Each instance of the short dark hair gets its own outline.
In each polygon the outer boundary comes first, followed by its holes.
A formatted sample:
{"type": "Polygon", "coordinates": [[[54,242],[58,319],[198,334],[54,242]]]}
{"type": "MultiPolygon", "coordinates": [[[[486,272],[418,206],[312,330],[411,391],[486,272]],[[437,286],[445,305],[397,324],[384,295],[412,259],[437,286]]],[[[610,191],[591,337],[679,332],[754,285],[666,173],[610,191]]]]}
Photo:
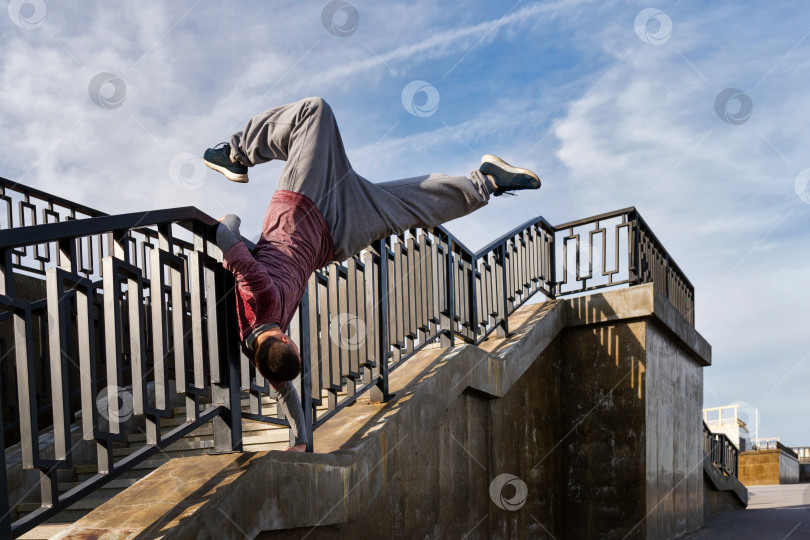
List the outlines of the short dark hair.
{"type": "Polygon", "coordinates": [[[268,337],[260,344],[255,353],[254,359],[254,363],[257,369],[262,376],[271,381],[289,381],[295,379],[301,371],[301,360],[292,343],[286,343],[278,338],[274,337],[268,337]]]}

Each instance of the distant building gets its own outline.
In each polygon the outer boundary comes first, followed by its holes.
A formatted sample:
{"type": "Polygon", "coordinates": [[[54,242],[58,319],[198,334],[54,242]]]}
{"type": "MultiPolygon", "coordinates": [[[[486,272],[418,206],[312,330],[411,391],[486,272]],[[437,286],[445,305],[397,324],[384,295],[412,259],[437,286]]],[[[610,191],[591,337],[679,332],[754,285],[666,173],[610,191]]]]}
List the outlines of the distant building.
{"type": "Polygon", "coordinates": [[[751,449],[751,438],[746,423],[740,419],[738,413],[740,406],[739,404],[703,409],[703,418],[705,423],[713,433],[720,433],[724,434],[736,445],[740,452],[746,451],[751,449]]]}

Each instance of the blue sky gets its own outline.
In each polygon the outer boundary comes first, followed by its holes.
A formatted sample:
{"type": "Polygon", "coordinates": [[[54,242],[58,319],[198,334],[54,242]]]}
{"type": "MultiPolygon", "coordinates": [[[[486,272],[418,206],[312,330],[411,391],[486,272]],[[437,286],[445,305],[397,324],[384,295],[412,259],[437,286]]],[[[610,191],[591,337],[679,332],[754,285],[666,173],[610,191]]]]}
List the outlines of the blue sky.
{"type": "Polygon", "coordinates": [[[112,213],[194,205],[215,216],[234,211],[242,217],[244,235],[255,236],[282,165],[273,163],[252,170],[250,185],[233,185],[191,158],[240,129],[251,115],[278,104],[317,94],[333,105],[353,167],[374,182],[434,172],[466,175],[486,152],[540,172],[545,184],[539,192],[499,198],[478,212],[448,225],[473,250],[537,214],[557,223],[635,205],[696,286],[696,327],[713,345],[714,365],[705,371],[705,407],[741,401],[760,410],[760,436],[778,436],[791,445],[810,445],[805,412],[810,404],[805,386],[810,374],[810,248],[810,206],[807,113],[810,108],[810,19],[804,3],[579,1],[535,2],[375,2],[354,0],[329,19],[348,36],[330,34],[321,18],[327,2],[83,2],[81,8],[47,0],[11,1],[7,17],[0,11],[0,175],[112,213]],[[414,80],[429,82],[440,97],[436,109],[415,117],[403,107],[402,90],[414,80]],[[735,125],[722,121],[714,101],[727,87],[740,90],[752,105],[749,117],[735,99],[720,111],[746,117],[735,125]],[[90,98],[89,84],[101,72],[117,78],[90,98]],[[637,33],[635,19],[649,7],[661,12],[647,12],[637,33]],[[123,83],[127,93],[116,94],[113,82],[123,83]]]}

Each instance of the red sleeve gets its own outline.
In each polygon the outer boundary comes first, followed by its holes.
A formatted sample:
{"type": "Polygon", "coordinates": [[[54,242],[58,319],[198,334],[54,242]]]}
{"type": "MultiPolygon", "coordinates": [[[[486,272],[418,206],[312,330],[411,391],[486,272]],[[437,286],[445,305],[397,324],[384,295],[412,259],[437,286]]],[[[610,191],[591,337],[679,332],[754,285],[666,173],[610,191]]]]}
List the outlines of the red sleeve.
{"type": "Polygon", "coordinates": [[[253,257],[245,244],[240,241],[233,245],[223,256],[223,264],[226,269],[232,272],[237,282],[241,285],[245,285],[250,290],[259,290],[265,287],[270,280],[269,276],[266,271],[253,257]]]}
{"type": "Polygon", "coordinates": [[[237,292],[237,303],[242,339],[257,325],[268,323],[281,324],[282,312],[278,287],[265,268],[255,260],[244,243],[240,241],[229,249],[223,257],[223,264],[226,269],[233,273],[236,282],[237,292]]]}

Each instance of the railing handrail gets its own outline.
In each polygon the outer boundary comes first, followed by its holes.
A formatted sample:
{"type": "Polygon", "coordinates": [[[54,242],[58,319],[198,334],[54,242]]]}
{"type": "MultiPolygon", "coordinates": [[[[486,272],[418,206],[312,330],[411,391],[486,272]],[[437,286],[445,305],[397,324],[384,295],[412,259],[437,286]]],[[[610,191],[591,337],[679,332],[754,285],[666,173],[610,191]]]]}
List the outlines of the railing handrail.
{"type": "MultiPolygon", "coordinates": [[[[102,234],[117,230],[126,230],[172,223],[176,223],[182,226],[182,221],[191,222],[213,229],[219,221],[193,206],[166,209],[146,211],[114,215],[103,215],[83,219],[0,230],[0,249],[26,246],[97,234],[102,234]]],[[[480,259],[511,238],[530,227],[539,224],[544,225],[551,232],[560,232],[565,229],[633,213],[645,227],[647,233],[659,244],[661,243],[634,207],[628,207],[623,209],[604,213],[599,215],[554,226],[541,216],[530,219],[505,233],[475,252],[466,246],[455,236],[442,226],[433,227],[452,240],[454,245],[474,259],[480,259]]],[[[669,264],[674,267],[688,286],[694,288],[691,283],[672,257],[668,255],[669,264]]],[[[249,248],[253,247],[252,243],[245,241],[249,248]]],[[[33,193],[38,191],[31,188],[26,188],[33,193]]],[[[1,177],[0,181],[10,182],[1,177]]]]}
{"type": "Polygon", "coordinates": [[[66,208],[71,208],[86,214],[91,217],[107,216],[109,214],[73,201],[68,200],[48,193],[41,190],[0,177],[0,186],[14,190],[23,188],[28,194],[45,201],[50,201],[66,208]]]}
{"type": "Polygon", "coordinates": [[[555,227],[545,220],[542,216],[538,216],[527,221],[509,231],[480,249],[474,253],[475,258],[478,259],[487,254],[503,243],[504,241],[509,239],[528,228],[539,223],[545,225],[550,231],[554,231],[555,227]]]}
{"type": "Polygon", "coordinates": [[[182,226],[184,222],[191,222],[209,228],[209,233],[213,233],[218,221],[195,207],[190,206],[107,216],[92,217],[80,220],[75,220],[0,230],[0,249],[16,248],[92,235],[108,233],[114,231],[136,229],[165,224],[176,223],[182,226]]]}
{"type": "Polygon", "coordinates": [[[632,206],[621,209],[603,213],[598,215],[589,217],[560,224],[555,227],[557,229],[562,229],[580,226],[598,220],[604,220],[614,218],[626,214],[636,212],[636,208],[633,206],[632,206]]]}
{"type": "MultiPolygon", "coordinates": [[[[685,284],[694,290],[694,286],[685,274],[680,266],[676,262],[668,252],[667,254],[669,265],[675,269],[679,273],[685,284]]],[[[646,231],[654,241],[663,246],[663,244],[657,237],[638,211],[632,206],[632,210],[635,216],[644,227],[646,231]]]]}

